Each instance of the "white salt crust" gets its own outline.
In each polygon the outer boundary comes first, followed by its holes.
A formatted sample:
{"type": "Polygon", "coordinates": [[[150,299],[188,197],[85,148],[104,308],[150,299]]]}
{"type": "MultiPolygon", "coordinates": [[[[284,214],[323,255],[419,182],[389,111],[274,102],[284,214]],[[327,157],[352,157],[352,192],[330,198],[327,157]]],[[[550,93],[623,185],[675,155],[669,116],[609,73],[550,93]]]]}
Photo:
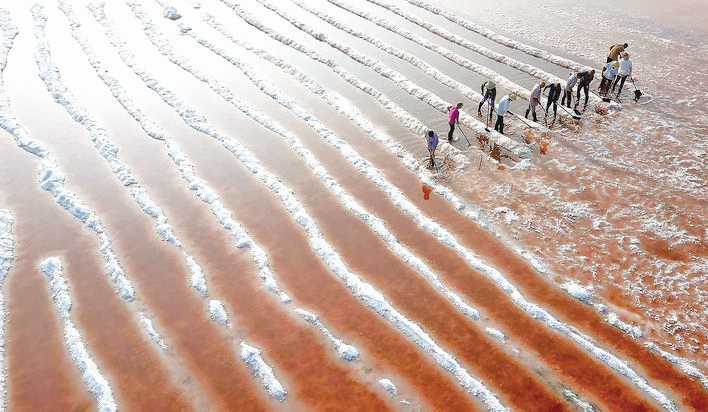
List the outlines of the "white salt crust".
{"type": "MultiPolygon", "coordinates": [[[[379,60],[359,52],[351,47],[338,42],[297,19],[267,0],[256,0],[265,7],[274,12],[305,33],[341,52],[355,61],[373,70],[380,75],[392,81],[400,88],[412,96],[426,103],[441,113],[447,115],[447,108],[450,104],[432,92],[419,86],[399,72],[392,69],[379,60]]],[[[485,132],[485,124],[476,119],[476,117],[461,113],[459,122],[479,133],[486,133],[490,135],[491,139],[521,158],[530,158],[531,150],[526,146],[494,131],[485,132]]],[[[221,0],[227,5],[232,2],[228,0],[221,0]]]]}
{"type": "MultiPolygon", "coordinates": [[[[339,0],[327,0],[338,7],[414,42],[419,45],[437,53],[451,61],[474,72],[494,81],[499,85],[529,101],[531,91],[523,87],[494,71],[476,63],[450,50],[431,42],[424,38],[402,28],[387,20],[353,7],[339,0]]],[[[480,102],[483,96],[478,92],[446,75],[414,55],[384,42],[375,37],[352,28],[346,24],[332,16],[328,15],[300,0],[290,0],[297,5],[336,27],[356,37],[366,41],[386,52],[417,67],[431,77],[448,87],[458,91],[465,96],[475,102],[480,102]]],[[[547,131],[546,127],[536,122],[525,120],[536,129],[547,131]]]]}
{"type": "Polygon", "coordinates": [[[561,57],[541,49],[522,43],[499,34],[472,22],[462,17],[455,13],[436,7],[425,1],[419,0],[406,0],[408,3],[443,17],[469,30],[505,46],[518,50],[568,69],[576,71],[582,71],[591,68],[569,59],[561,57]]]}
{"type": "MultiPolygon", "coordinates": [[[[292,190],[287,187],[275,176],[264,168],[250,152],[237,141],[224,135],[211,127],[206,119],[192,108],[188,108],[175,94],[165,89],[155,79],[145,83],[179,113],[185,122],[191,127],[214,138],[221,143],[279,199],[293,218],[304,230],[310,244],[314,251],[332,271],[336,275],[341,279],[352,293],[426,351],[445,369],[452,373],[463,387],[471,394],[479,397],[492,410],[507,410],[487,388],[474,378],[449,354],[440,347],[416,324],[407,319],[390,304],[379,292],[348,269],[338,254],[322,235],[319,229],[300,202],[294,196],[292,190]]],[[[119,52],[120,57],[139,75],[145,72],[135,68],[134,58],[123,42],[118,40],[104,16],[99,12],[94,14],[106,33],[111,43],[119,52]]],[[[130,2],[132,10],[141,9],[139,4],[130,2]]]]}
{"type": "Polygon", "coordinates": [[[334,347],[339,357],[344,360],[350,362],[358,360],[360,355],[359,351],[353,346],[345,343],[334,335],[331,332],[321,321],[318,316],[301,308],[298,308],[294,311],[306,321],[320,331],[331,343],[334,347]]]}
{"type": "Polygon", "coordinates": [[[62,261],[58,258],[52,257],[41,262],[40,267],[46,278],[54,305],[63,327],[64,342],[73,364],[79,371],[82,379],[88,391],[96,399],[98,412],[110,412],[118,410],[109,381],[102,374],[85,345],[80,332],[73,323],[71,314],[72,302],[68,283],[64,277],[62,261]]]}
{"type": "Polygon", "coordinates": [[[393,381],[387,378],[382,378],[378,380],[378,382],[387,393],[392,397],[397,397],[398,395],[398,390],[396,386],[393,382],[393,381]]]}
{"type": "MultiPolygon", "coordinates": [[[[15,247],[14,218],[10,212],[6,210],[0,209],[0,411],[5,411],[7,408],[7,374],[5,340],[7,316],[7,310],[5,306],[5,298],[4,285],[9,273],[13,266],[15,258],[15,247]]],[[[0,9],[0,21],[4,16],[0,9]]],[[[4,65],[0,60],[0,66],[4,65]]]]}
{"type": "MultiPolygon", "coordinates": [[[[365,0],[390,11],[438,36],[458,45],[526,73],[540,80],[544,80],[548,83],[558,83],[565,84],[565,81],[554,75],[544,71],[536,67],[496,52],[490,49],[472,42],[462,37],[452,33],[436,25],[407,12],[396,6],[383,0],[365,0]]],[[[595,103],[601,102],[601,99],[593,95],[589,99],[595,103]]]]}
{"type": "Polygon", "coordinates": [[[254,376],[260,380],[268,393],[275,399],[282,402],[286,399],[288,393],[276,377],[271,367],[267,364],[263,358],[260,350],[244,342],[240,343],[241,353],[241,357],[251,371],[254,376]]]}

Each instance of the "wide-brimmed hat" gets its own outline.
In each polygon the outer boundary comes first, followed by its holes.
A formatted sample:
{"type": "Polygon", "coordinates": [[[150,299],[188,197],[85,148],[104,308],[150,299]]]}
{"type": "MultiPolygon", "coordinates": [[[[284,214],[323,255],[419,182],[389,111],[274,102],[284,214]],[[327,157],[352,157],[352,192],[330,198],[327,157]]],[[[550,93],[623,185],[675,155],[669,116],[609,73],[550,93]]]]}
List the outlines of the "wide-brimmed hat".
{"type": "Polygon", "coordinates": [[[619,63],[618,61],[614,61],[612,64],[612,65],[614,68],[618,68],[619,67],[619,63]]]}

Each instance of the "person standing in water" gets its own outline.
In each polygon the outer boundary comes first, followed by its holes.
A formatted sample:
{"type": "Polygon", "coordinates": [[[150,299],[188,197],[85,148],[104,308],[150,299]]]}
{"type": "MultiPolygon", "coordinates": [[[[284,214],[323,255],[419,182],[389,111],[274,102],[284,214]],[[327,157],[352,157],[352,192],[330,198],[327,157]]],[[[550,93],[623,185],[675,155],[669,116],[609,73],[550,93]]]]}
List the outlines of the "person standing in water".
{"type": "Polygon", "coordinates": [[[629,47],[628,43],[623,43],[625,44],[617,44],[610,46],[609,52],[606,63],[609,63],[613,61],[617,61],[622,53],[629,47]]]}
{"type": "Polygon", "coordinates": [[[560,97],[562,88],[560,83],[556,83],[548,85],[544,89],[544,93],[547,88],[549,91],[546,107],[546,112],[544,117],[547,117],[550,108],[552,104],[554,113],[554,120],[556,119],[557,113],[557,103],[560,97]]]}
{"type": "Polygon", "coordinates": [[[459,102],[456,106],[448,106],[447,110],[449,114],[449,126],[450,126],[448,134],[448,141],[453,143],[456,139],[453,138],[453,134],[455,130],[455,126],[459,123],[459,114],[460,116],[459,110],[463,107],[463,103],[459,102]]]}
{"type": "MultiPolygon", "coordinates": [[[[481,85],[481,89],[483,97],[479,104],[478,109],[478,115],[482,116],[481,110],[483,106],[487,101],[491,108],[493,108],[495,104],[496,92],[496,86],[494,82],[490,80],[488,80],[481,85]]],[[[491,110],[489,116],[491,121],[491,110]]]]}
{"type": "Polygon", "coordinates": [[[545,81],[542,81],[534,87],[531,93],[529,102],[529,106],[525,113],[525,118],[529,118],[528,117],[530,111],[532,113],[533,121],[537,122],[536,106],[541,103],[541,98],[542,92],[546,85],[545,81]]]}
{"type": "Polygon", "coordinates": [[[435,151],[437,147],[439,142],[439,138],[437,134],[433,130],[429,130],[426,135],[427,142],[427,146],[430,154],[430,160],[433,167],[435,166],[435,151]]]}
{"type": "Polygon", "coordinates": [[[577,109],[579,105],[580,101],[580,96],[582,90],[585,96],[584,103],[584,109],[586,108],[589,96],[589,88],[590,84],[593,80],[595,75],[595,71],[596,70],[592,69],[588,71],[583,71],[578,73],[578,87],[576,95],[576,102],[574,108],[577,109]]]}
{"type": "Polygon", "coordinates": [[[612,92],[614,93],[616,87],[619,82],[619,89],[616,96],[619,97],[622,91],[625,82],[627,77],[631,77],[632,73],[632,62],[629,58],[629,53],[625,52],[622,54],[622,58],[619,63],[619,69],[618,74],[612,86],[612,92]]]}
{"type": "Polygon", "coordinates": [[[571,72],[566,82],[565,90],[563,96],[561,103],[562,106],[565,105],[569,108],[571,107],[572,97],[573,88],[574,88],[578,80],[578,72],[571,72]],[[565,104],[567,99],[567,105],[565,104]]]}
{"type": "Polygon", "coordinates": [[[516,95],[513,93],[510,95],[506,95],[502,97],[499,103],[496,108],[497,117],[494,129],[501,134],[504,134],[504,117],[507,112],[512,113],[508,111],[512,102],[516,99],[516,95]]]}

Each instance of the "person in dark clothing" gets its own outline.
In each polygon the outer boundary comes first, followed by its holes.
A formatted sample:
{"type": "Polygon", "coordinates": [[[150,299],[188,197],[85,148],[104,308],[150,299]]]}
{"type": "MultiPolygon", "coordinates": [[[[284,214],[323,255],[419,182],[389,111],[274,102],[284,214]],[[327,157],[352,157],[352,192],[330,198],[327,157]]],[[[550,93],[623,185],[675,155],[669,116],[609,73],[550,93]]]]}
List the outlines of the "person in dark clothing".
{"type": "Polygon", "coordinates": [[[573,88],[574,88],[577,82],[578,78],[578,72],[571,72],[566,82],[565,90],[562,98],[561,105],[566,105],[566,99],[567,101],[567,107],[569,108],[571,107],[572,99],[573,88]]]}
{"type": "Polygon", "coordinates": [[[590,84],[593,80],[595,75],[595,71],[596,70],[592,69],[588,71],[583,71],[578,73],[578,77],[579,81],[576,96],[575,110],[579,106],[580,100],[581,91],[583,91],[585,96],[584,103],[584,108],[587,107],[587,103],[589,98],[589,90],[590,84]]]}
{"type": "Polygon", "coordinates": [[[561,95],[562,87],[560,83],[554,83],[556,84],[551,84],[545,87],[544,90],[549,90],[546,107],[546,113],[545,117],[547,117],[550,108],[552,104],[554,113],[554,120],[556,119],[557,113],[557,107],[558,101],[561,95]]]}
{"type": "MultiPolygon", "coordinates": [[[[481,110],[483,106],[487,101],[492,109],[495,105],[496,91],[496,86],[494,82],[490,80],[488,80],[481,85],[481,89],[483,97],[479,104],[478,109],[478,115],[482,116],[481,110]]],[[[492,114],[490,109],[489,117],[491,121],[492,114]]]]}

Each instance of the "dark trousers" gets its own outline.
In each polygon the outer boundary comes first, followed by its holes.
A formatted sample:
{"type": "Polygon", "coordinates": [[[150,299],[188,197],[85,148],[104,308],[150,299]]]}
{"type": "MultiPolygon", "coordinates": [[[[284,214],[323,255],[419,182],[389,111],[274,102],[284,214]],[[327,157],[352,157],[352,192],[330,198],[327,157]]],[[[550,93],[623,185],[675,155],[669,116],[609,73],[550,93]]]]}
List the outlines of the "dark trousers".
{"type": "Polygon", "coordinates": [[[557,98],[555,98],[552,100],[549,99],[547,102],[546,109],[546,114],[547,116],[550,107],[553,106],[554,118],[557,116],[557,98]]]}
{"type": "Polygon", "coordinates": [[[570,90],[566,89],[564,92],[561,103],[561,105],[565,105],[569,108],[571,107],[572,97],[572,89],[570,90]],[[567,99],[567,103],[566,105],[566,101],[567,99]]]}
{"type": "Polygon", "coordinates": [[[617,93],[618,95],[621,94],[625,81],[628,76],[620,76],[618,75],[615,79],[615,80],[612,86],[613,93],[615,89],[618,83],[619,83],[619,89],[617,93]]]}
{"type": "MultiPolygon", "coordinates": [[[[489,102],[491,108],[492,106],[493,108],[495,101],[496,93],[496,89],[491,89],[493,90],[487,90],[483,98],[480,102],[478,106],[478,112],[481,112],[482,106],[487,102],[489,102]]],[[[489,115],[489,116],[491,120],[491,111],[489,115]]]]}
{"type": "Polygon", "coordinates": [[[497,115],[497,117],[495,125],[494,130],[499,132],[499,133],[503,134],[504,130],[504,116],[497,115]]]}
{"type": "Polygon", "coordinates": [[[587,104],[589,96],[589,88],[590,84],[588,82],[587,84],[579,85],[577,90],[576,97],[576,102],[575,107],[579,107],[578,106],[580,102],[580,97],[581,91],[583,91],[585,96],[584,102],[584,106],[587,106],[587,104]]]}
{"type": "Polygon", "coordinates": [[[448,135],[448,140],[451,141],[453,140],[453,134],[455,129],[455,125],[454,123],[450,123],[449,125],[450,127],[449,131],[447,137],[448,135]]]}

